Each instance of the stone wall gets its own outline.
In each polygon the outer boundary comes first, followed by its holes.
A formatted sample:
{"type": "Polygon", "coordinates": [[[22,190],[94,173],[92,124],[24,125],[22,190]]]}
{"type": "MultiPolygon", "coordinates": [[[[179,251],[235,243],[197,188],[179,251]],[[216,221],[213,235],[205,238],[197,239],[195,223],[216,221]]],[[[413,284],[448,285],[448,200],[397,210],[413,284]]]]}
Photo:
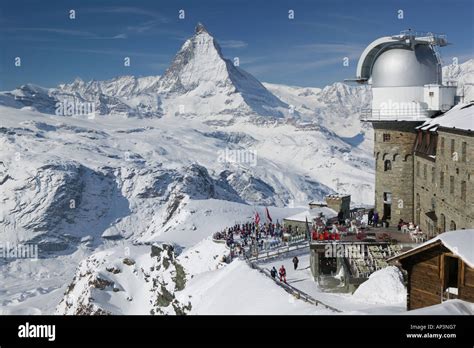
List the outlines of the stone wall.
{"type": "Polygon", "coordinates": [[[397,224],[400,219],[407,221],[413,221],[414,202],[413,153],[413,147],[416,135],[415,128],[421,122],[412,122],[393,121],[389,122],[373,122],[374,132],[374,154],[376,161],[375,205],[375,210],[379,212],[380,219],[384,213],[384,192],[390,192],[392,202],[390,224],[397,224]],[[388,169],[386,161],[390,161],[390,166],[388,169]]]}
{"type": "Polygon", "coordinates": [[[425,214],[431,211],[435,211],[436,215],[439,215],[436,208],[438,205],[436,201],[435,185],[436,181],[436,164],[434,159],[418,155],[415,155],[414,166],[414,187],[415,191],[414,212],[414,223],[420,226],[423,232],[427,233],[428,236],[432,237],[437,234],[437,228],[436,221],[433,221],[425,214]],[[435,170],[433,173],[433,167],[435,170]]]}
{"type": "MultiPolygon", "coordinates": [[[[415,163],[420,162],[420,176],[415,175],[415,196],[419,194],[421,210],[420,215],[423,216],[428,208],[435,204],[435,211],[438,219],[436,232],[442,232],[455,229],[474,228],[474,193],[473,186],[474,160],[473,156],[474,146],[474,140],[473,133],[450,129],[440,129],[438,139],[436,154],[436,158],[434,162],[416,156],[415,163]],[[428,162],[432,162],[429,167],[426,181],[423,174],[423,166],[428,162]],[[432,176],[431,167],[434,167],[434,183],[432,176]],[[444,179],[444,184],[440,183],[442,175],[444,179]],[[465,187],[465,193],[462,194],[462,187],[465,187]]],[[[429,229],[426,223],[422,217],[420,223],[425,232],[429,229]]]]}
{"type": "Polygon", "coordinates": [[[330,195],[325,197],[326,201],[328,207],[332,209],[338,213],[342,210],[344,218],[345,219],[350,217],[350,206],[351,196],[349,195],[330,195]]]}

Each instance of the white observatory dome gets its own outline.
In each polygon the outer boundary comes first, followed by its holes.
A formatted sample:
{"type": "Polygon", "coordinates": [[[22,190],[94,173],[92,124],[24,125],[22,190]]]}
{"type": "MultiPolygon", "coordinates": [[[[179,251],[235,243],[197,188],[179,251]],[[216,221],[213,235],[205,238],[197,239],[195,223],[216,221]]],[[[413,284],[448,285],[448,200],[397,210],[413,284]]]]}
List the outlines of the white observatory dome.
{"type": "Polygon", "coordinates": [[[427,84],[437,84],[441,82],[441,72],[438,66],[438,61],[434,51],[427,45],[416,45],[413,50],[409,47],[397,46],[393,46],[384,51],[376,58],[372,68],[372,87],[400,87],[423,86],[427,84]]]}

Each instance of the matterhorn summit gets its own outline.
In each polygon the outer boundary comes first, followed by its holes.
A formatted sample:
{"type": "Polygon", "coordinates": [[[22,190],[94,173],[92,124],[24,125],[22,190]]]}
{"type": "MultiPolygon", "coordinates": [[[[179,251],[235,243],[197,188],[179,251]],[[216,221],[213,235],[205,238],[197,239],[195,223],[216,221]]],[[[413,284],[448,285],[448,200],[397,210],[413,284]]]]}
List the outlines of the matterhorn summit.
{"type": "Polygon", "coordinates": [[[283,117],[289,110],[289,106],[280,100],[266,89],[258,80],[223,57],[221,49],[215,38],[207,30],[202,23],[198,23],[195,30],[195,34],[185,42],[160,80],[157,93],[162,97],[164,114],[205,115],[239,115],[256,114],[262,116],[270,116],[283,117]]]}

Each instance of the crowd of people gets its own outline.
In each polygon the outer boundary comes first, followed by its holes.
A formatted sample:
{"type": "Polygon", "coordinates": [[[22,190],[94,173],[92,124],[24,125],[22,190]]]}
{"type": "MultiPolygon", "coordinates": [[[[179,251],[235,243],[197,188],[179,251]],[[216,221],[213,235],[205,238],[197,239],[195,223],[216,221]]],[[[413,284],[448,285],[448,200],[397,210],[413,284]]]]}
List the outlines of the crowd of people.
{"type": "Polygon", "coordinates": [[[281,242],[283,235],[289,232],[278,221],[275,223],[266,223],[258,224],[254,222],[249,222],[241,224],[236,224],[221,231],[215,233],[212,237],[216,240],[224,240],[231,251],[232,256],[240,256],[251,246],[255,246],[262,250],[272,244],[279,245],[281,242]]]}
{"type": "MultiPolygon", "coordinates": [[[[278,221],[275,223],[269,222],[257,224],[258,220],[244,223],[239,223],[215,233],[213,237],[216,240],[223,240],[229,248],[231,255],[231,259],[234,257],[247,255],[246,252],[255,251],[269,250],[288,242],[299,240],[298,236],[306,240],[309,238],[314,241],[338,241],[347,235],[356,235],[358,239],[363,239],[367,231],[371,227],[378,227],[383,223],[387,223],[383,226],[389,227],[384,216],[380,219],[378,212],[372,209],[353,212],[350,219],[348,218],[344,219],[344,215],[341,210],[336,218],[327,219],[323,215],[308,222],[308,227],[301,232],[301,227],[284,226],[278,221]]],[[[418,232],[419,228],[411,223],[407,223],[400,220],[397,230],[413,232],[418,232]]]]}

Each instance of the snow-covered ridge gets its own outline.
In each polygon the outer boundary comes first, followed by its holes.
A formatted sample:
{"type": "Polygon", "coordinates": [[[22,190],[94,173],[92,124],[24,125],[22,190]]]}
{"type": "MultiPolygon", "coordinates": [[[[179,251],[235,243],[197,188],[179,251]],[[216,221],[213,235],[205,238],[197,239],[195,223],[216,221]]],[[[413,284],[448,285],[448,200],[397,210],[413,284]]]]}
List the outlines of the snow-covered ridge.
{"type": "Polygon", "coordinates": [[[70,84],[62,84],[55,88],[47,89],[29,84],[20,87],[10,92],[5,92],[0,95],[0,104],[19,108],[26,107],[46,113],[57,113],[57,103],[71,104],[86,103],[93,104],[95,112],[100,115],[117,115],[127,117],[159,117],[179,114],[191,116],[224,115],[239,116],[248,115],[282,117],[290,113],[289,106],[267,90],[258,80],[223,57],[220,47],[215,38],[199,23],[194,35],[183,44],[163,76],[136,77],[132,76],[122,76],[106,81],[93,81],[85,82],[78,78],[70,84]]]}
{"type": "Polygon", "coordinates": [[[72,281],[67,288],[64,297],[56,309],[56,314],[69,315],[139,314],[145,315],[172,314],[183,315],[191,310],[190,302],[181,302],[176,299],[175,293],[184,289],[186,282],[186,274],[184,269],[176,258],[173,246],[165,244],[148,246],[132,246],[111,248],[94,254],[89,257],[80,264],[72,281]]]}
{"type": "MultiPolygon", "coordinates": [[[[351,192],[355,200],[362,203],[370,201],[372,184],[367,182],[367,174],[371,174],[371,155],[349,144],[325,128],[302,128],[283,123],[263,126],[244,121],[224,127],[209,126],[197,120],[187,120],[183,118],[135,120],[101,117],[91,120],[48,115],[36,112],[0,106],[2,125],[0,129],[0,143],[2,147],[0,170],[1,199],[0,224],[6,240],[13,242],[37,242],[43,251],[74,250],[79,244],[95,247],[104,239],[130,238],[151,241],[162,238],[163,234],[177,228],[192,216],[192,209],[188,208],[197,201],[216,200],[245,204],[288,205],[291,201],[304,204],[313,199],[322,199],[326,193],[351,192]],[[253,156],[237,158],[236,154],[253,156]],[[333,181],[337,173],[339,181],[333,181]]],[[[197,208],[197,214],[204,214],[204,208],[197,208]]]]}
{"type": "Polygon", "coordinates": [[[457,95],[463,96],[464,102],[466,103],[474,101],[474,58],[468,60],[461,64],[451,64],[444,67],[442,71],[444,83],[451,83],[453,82],[457,84],[457,95]]]}

